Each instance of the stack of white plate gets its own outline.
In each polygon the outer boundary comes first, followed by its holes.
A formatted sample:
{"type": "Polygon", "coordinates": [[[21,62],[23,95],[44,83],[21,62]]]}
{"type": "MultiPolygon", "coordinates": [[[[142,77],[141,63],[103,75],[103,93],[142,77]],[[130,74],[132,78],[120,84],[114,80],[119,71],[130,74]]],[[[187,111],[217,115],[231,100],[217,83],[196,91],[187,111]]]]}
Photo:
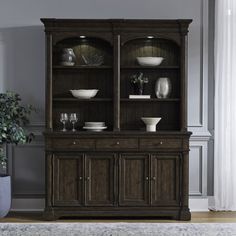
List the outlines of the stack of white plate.
{"type": "Polygon", "coordinates": [[[95,132],[101,131],[107,128],[105,125],[105,122],[85,122],[85,126],[83,128],[89,131],[97,131],[95,132]]]}

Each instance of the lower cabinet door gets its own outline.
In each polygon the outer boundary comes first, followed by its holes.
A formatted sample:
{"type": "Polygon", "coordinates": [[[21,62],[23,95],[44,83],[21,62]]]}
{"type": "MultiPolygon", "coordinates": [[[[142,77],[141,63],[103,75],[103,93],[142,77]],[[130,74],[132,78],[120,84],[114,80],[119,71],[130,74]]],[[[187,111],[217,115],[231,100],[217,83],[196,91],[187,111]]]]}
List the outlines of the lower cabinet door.
{"type": "Polygon", "coordinates": [[[149,205],[149,156],[145,154],[123,154],[120,156],[119,171],[119,205],[124,206],[144,206],[149,205]]]}
{"type": "Polygon", "coordinates": [[[53,156],[53,204],[56,206],[77,206],[82,204],[83,194],[83,175],[82,170],[83,172],[82,161],[82,155],[59,154],[53,156]]]}
{"type": "Polygon", "coordinates": [[[150,179],[151,183],[151,204],[161,206],[178,206],[180,203],[180,157],[178,154],[174,155],[175,154],[159,155],[151,155],[151,175],[150,179]]]}
{"type": "Polygon", "coordinates": [[[86,154],[85,159],[85,205],[90,206],[110,206],[114,205],[114,178],[115,170],[114,172],[115,166],[115,155],[111,154],[103,154],[98,153],[94,154],[86,154]]]}

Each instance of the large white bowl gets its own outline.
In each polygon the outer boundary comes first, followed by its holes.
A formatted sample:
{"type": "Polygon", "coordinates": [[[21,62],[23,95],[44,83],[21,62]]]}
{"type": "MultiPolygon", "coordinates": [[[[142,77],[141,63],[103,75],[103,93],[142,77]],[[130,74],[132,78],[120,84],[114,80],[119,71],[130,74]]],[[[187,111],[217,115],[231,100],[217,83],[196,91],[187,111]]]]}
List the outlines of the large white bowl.
{"type": "Polygon", "coordinates": [[[155,132],[156,130],[156,126],[159,122],[161,119],[161,117],[143,117],[141,118],[142,120],[146,125],[146,131],[151,132],[155,132]]]}
{"type": "Polygon", "coordinates": [[[157,66],[161,64],[164,58],[162,57],[137,57],[137,61],[139,65],[144,66],[157,66]]]}
{"type": "Polygon", "coordinates": [[[71,94],[75,97],[81,99],[89,99],[95,97],[97,93],[100,90],[96,89],[81,89],[77,90],[70,90],[71,94]]]}

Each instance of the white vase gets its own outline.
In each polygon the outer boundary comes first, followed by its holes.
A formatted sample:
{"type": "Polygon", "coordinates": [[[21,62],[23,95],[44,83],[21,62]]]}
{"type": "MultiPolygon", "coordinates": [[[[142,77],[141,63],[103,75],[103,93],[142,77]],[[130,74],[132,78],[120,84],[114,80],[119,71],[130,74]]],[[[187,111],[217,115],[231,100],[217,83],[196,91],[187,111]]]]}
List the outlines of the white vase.
{"type": "Polygon", "coordinates": [[[72,48],[64,48],[62,51],[61,60],[61,64],[65,66],[74,66],[76,61],[76,57],[72,48]]]}
{"type": "Polygon", "coordinates": [[[8,213],[11,207],[11,177],[7,175],[6,176],[2,175],[4,176],[0,176],[0,218],[5,217],[8,213]]]}
{"type": "Polygon", "coordinates": [[[165,77],[161,77],[157,79],[155,86],[155,93],[157,98],[168,98],[170,95],[172,88],[171,82],[169,78],[165,77]]]}

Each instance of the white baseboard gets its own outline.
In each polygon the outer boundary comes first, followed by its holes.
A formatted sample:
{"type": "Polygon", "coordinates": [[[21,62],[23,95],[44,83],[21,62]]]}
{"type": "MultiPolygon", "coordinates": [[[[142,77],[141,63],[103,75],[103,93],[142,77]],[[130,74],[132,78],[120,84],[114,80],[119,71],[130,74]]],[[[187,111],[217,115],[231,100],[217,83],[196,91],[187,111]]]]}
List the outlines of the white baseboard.
{"type": "Polygon", "coordinates": [[[189,202],[189,207],[191,212],[205,212],[209,211],[209,208],[208,197],[197,197],[199,198],[190,197],[189,202]]]}
{"type": "MultiPolygon", "coordinates": [[[[11,211],[15,211],[20,212],[20,211],[24,212],[43,211],[44,209],[44,199],[21,199],[17,198],[12,200],[12,204],[11,211]]],[[[209,211],[208,206],[208,198],[196,198],[190,197],[189,201],[190,211],[193,212],[200,212],[209,211]]]]}

